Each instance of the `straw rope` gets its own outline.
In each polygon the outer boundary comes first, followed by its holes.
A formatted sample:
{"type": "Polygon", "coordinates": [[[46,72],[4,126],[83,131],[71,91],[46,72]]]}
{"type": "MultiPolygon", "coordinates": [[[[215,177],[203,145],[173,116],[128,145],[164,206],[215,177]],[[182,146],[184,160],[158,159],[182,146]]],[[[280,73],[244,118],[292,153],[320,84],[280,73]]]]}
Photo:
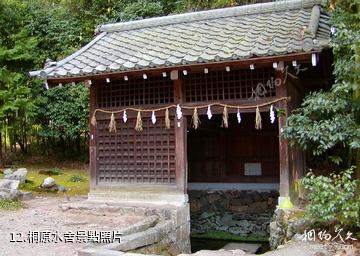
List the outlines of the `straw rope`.
{"type": "Polygon", "coordinates": [[[135,129],[137,131],[143,131],[143,124],[141,114],[143,112],[152,112],[154,123],[156,123],[155,112],[165,110],[165,128],[169,129],[170,127],[169,108],[174,108],[193,109],[192,122],[194,130],[198,128],[200,124],[200,120],[199,118],[197,109],[205,108],[209,108],[212,106],[223,106],[222,123],[222,127],[228,128],[228,108],[235,109],[239,112],[240,109],[248,109],[256,107],[256,111],[255,128],[260,130],[262,127],[261,121],[262,122],[260,113],[259,108],[260,107],[271,105],[280,101],[289,101],[291,97],[283,97],[259,104],[256,104],[240,106],[230,105],[217,102],[204,105],[196,106],[187,106],[171,105],[163,107],[152,109],[144,109],[129,107],[114,111],[99,109],[95,109],[91,118],[91,124],[96,127],[96,113],[99,112],[111,114],[109,126],[109,132],[116,132],[116,125],[115,114],[119,113],[124,112],[123,120],[126,122],[126,111],[132,110],[137,112],[137,116],[136,120],[135,129]]]}
{"type": "MultiPolygon", "coordinates": [[[[276,99],[259,104],[252,104],[240,106],[234,105],[230,105],[218,102],[206,104],[207,105],[191,106],[179,106],[183,109],[190,109],[194,110],[195,108],[200,109],[207,108],[208,106],[212,107],[213,106],[220,106],[232,109],[249,109],[259,107],[259,108],[270,105],[274,104],[281,101],[290,101],[290,97],[282,97],[276,99]]],[[[167,109],[174,108],[178,105],[172,104],[174,105],[170,105],[162,107],[150,109],[144,109],[131,107],[127,107],[119,110],[111,111],[112,110],[96,109],[94,110],[92,119],[92,123],[96,123],[93,121],[95,121],[94,117],[98,111],[99,112],[110,114],[115,114],[120,113],[125,111],[146,112],[152,112],[163,111],[167,109]]]]}

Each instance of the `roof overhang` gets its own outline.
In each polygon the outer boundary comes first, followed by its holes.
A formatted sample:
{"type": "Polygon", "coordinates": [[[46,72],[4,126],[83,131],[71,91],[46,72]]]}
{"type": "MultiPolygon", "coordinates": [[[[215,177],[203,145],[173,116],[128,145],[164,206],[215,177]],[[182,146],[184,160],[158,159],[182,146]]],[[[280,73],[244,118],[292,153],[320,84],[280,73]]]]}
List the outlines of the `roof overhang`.
{"type": "Polygon", "coordinates": [[[77,77],[42,79],[46,80],[49,85],[54,85],[70,83],[75,82],[84,82],[88,80],[104,80],[107,78],[113,79],[114,78],[122,78],[125,76],[131,77],[136,76],[142,76],[144,73],[148,76],[158,76],[165,72],[170,72],[174,70],[183,71],[181,70],[186,70],[189,72],[201,72],[205,68],[217,70],[221,69],[225,69],[225,67],[236,68],[249,68],[250,65],[254,65],[255,68],[264,67],[268,67],[273,66],[273,62],[280,62],[289,63],[295,61],[299,63],[311,63],[313,54],[320,54],[322,51],[311,51],[313,52],[299,53],[294,53],[285,55],[277,56],[273,56],[257,57],[243,60],[229,61],[223,62],[203,63],[188,65],[181,65],[169,67],[159,68],[152,68],[142,69],[130,71],[125,71],[115,72],[103,74],[97,74],[86,76],[79,76],[77,77]]]}

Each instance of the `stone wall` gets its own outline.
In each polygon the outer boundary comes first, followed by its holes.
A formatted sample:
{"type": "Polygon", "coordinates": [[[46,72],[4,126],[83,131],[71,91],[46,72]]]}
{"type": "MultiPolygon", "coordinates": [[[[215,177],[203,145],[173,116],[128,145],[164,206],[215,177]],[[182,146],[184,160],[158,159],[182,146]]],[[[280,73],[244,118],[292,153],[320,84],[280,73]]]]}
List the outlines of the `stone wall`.
{"type": "Polygon", "coordinates": [[[233,190],[229,191],[207,191],[194,190],[188,191],[189,197],[191,216],[191,234],[202,234],[211,231],[223,231],[235,235],[240,235],[244,237],[257,237],[266,239],[269,235],[269,224],[277,204],[276,200],[278,196],[278,191],[237,191],[233,190]]]}

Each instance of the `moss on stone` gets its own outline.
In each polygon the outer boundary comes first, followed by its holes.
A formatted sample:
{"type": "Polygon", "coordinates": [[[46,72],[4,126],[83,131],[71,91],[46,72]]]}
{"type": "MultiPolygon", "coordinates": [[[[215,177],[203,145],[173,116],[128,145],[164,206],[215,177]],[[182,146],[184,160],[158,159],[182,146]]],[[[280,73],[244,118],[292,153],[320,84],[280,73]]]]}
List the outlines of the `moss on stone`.
{"type": "Polygon", "coordinates": [[[288,212],[288,219],[291,220],[296,220],[301,219],[305,217],[305,211],[301,209],[294,209],[289,211],[288,212]]]}

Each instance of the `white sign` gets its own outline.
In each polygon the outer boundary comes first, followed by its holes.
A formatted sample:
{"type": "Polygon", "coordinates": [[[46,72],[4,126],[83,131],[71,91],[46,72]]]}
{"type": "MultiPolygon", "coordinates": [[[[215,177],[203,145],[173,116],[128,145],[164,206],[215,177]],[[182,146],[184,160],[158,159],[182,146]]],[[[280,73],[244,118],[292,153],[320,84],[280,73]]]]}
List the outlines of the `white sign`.
{"type": "Polygon", "coordinates": [[[249,176],[258,176],[262,174],[261,163],[245,163],[244,166],[244,175],[249,176]]]}

